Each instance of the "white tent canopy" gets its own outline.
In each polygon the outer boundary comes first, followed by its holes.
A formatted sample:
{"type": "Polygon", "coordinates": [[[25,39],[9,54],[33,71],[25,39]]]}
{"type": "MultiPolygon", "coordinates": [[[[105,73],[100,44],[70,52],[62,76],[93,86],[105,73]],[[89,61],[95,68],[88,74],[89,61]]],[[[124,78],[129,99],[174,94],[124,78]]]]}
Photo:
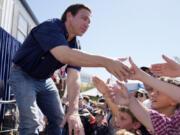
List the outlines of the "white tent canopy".
{"type": "Polygon", "coordinates": [[[95,88],[93,88],[91,89],[80,93],[80,95],[84,96],[82,95],[93,96],[94,97],[99,96],[99,97],[103,95],[95,88]]]}

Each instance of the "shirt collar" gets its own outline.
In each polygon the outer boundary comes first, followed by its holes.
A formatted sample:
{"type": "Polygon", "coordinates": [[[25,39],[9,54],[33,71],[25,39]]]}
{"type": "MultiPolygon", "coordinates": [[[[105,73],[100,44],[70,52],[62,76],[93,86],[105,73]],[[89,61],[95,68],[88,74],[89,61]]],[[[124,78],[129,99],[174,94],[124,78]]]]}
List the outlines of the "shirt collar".
{"type": "MultiPolygon", "coordinates": [[[[67,39],[69,35],[65,25],[65,23],[63,23],[60,19],[60,21],[62,24],[64,32],[65,38],[67,39]]],[[[69,42],[77,41],[76,40],[76,36],[70,41],[69,42]]]]}

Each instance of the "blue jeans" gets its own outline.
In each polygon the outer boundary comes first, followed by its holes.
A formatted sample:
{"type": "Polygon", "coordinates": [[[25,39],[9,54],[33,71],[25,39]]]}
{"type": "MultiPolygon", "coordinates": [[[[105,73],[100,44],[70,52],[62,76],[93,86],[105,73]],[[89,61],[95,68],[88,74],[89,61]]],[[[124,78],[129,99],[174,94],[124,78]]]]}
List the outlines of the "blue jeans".
{"type": "Polygon", "coordinates": [[[48,125],[47,127],[48,135],[61,135],[63,130],[59,127],[62,121],[64,116],[64,112],[62,106],[59,96],[58,91],[54,83],[51,78],[47,79],[38,80],[31,77],[26,73],[19,69],[13,67],[11,70],[10,78],[9,82],[12,90],[13,89],[15,93],[15,95],[16,101],[19,109],[20,119],[20,124],[19,129],[20,135],[38,135],[39,133],[39,127],[40,123],[39,122],[38,111],[39,107],[40,109],[47,118],[48,120],[48,125]]]}

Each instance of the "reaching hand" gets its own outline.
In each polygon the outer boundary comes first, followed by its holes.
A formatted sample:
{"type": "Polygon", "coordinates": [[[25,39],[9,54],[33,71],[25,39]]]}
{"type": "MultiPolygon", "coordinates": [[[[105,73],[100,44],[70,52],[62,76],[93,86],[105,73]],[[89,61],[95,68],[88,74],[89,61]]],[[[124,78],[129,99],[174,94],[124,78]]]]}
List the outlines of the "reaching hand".
{"type": "Polygon", "coordinates": [[[65,124],[67,121],[68,123],[69,131],[69,135],[72,135],[72,130],[74,130],[74,135],[85,135],[83,125],[82,125],[80,117],[78,113],[76,114],[68,114],[68,112],[65,116],[63,121],[61,125],[60,124],[61,129],[65,124]]]}
{"type": "Polygon", "coordinates": [[[116,81],[116,82],[118,86],[117,88],[117,86],[111,87],[113,88],[109,90],[109,94],[112,100],[115,104],[123,105],[127,105],[128,106],[130,102],[130,98],[131,96],[127,88],[128,87],[126,87],[121,83],[118,81],[116,81]]]}
{"type": "Polygon", "coordinates": [[[177,63],[171,59],[164,55],[162,55],[162,57],[166,62],[167,63],[162,63],[152,64],[151,67],[151,72],[157,76],[164,76],[175,77],[179,77],[180,75],[180,64],[177,63]]]}
{"type": "Polygon", "coordinates": [[[109,87],[108,86],[110,79],[107,80],[107,84],[102,81],[102,80],[97,77],[93,77],[92,81],[93,81],[94,86],[96,87],[98,91],[102,93],[103,95],[107,95],[108,93],[109,87]]]}
{"type": "Polygon", "coordinates": [[[110,95],[111,100],[115,103],[118,104],[124,105],[128,105],[129,103],[130,94],[126,87],[118,81],[117,80],[117,85],[120,87],[114,87],[116,86],[112,87],[108,86],[108,84],[104,83],[102,80],[97,77],[93,77],[93,82],[95,86],[100,92],[105,94],[106,95],[110,95]]]}
{"type": "Polygon", "coordinates": [[[109,96],[109,93],[108,93],[111,88],[112,90],[112,86],[109,85],[110,80],[109,78],[105,84],[103,81],[96,77],[93,77],[93,81],[95,86],[99,91],[103,93],[104,99],[105,97],[106,102],[111,110],[114,116],[118,116],[119,113],[117,105],[112,102],[109,96]]]}
{"type": "Polygon", "coordinates": [[[126,60],[126,58],[122,59],[117,59],[109,61],[110,62],[106,64],[106,69],[111,73],[118,79],[122,81],[128,82],[127,81],[127,80],[130,76],[130,70],[127,66],[122,63],[122,61],[126,60]]]}
{"type": "Polygon", "coordinates": [[[144,72],[142,70],[136,66],[136,65],[133,61],[131,57],[129,57],[129,62],[131,65],[130,69],[131,71],[131,75],[130,79],[135,80],[141,80],[142,77],[144,72]]]}

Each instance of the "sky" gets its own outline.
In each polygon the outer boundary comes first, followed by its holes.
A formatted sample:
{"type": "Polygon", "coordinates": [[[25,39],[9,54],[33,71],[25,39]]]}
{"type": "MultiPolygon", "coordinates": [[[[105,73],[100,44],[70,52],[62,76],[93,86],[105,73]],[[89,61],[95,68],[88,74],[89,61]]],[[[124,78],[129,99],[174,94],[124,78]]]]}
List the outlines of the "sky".
{"type": "MultiPolygon", "coordinates": [[[[180,0],[26,0],[37,18],[40,22],[53,18],[60,18],[65,9],[70,5],[77,3],[81,3],[85,4],[91,8],[93,13],[92,20],[89,28],[87,32],[81,37],[79,37],[83,51],[93,54],[96,54],[114,58],[118,58],[127,57],[131,56],[136,64],[140,67],[143,66],[149,66],[154,63],[164,62],[161,57],[162,53],[174,59],[174,55],[180,57],[180,0]]],[[[86,72],[94,76],[98,76],[105,80],[111,76],[105,69],[101,68],[82,68],[82,71],[86,72]]],[[[124,63],[129,66],[128,62],[124,63]]]]}

